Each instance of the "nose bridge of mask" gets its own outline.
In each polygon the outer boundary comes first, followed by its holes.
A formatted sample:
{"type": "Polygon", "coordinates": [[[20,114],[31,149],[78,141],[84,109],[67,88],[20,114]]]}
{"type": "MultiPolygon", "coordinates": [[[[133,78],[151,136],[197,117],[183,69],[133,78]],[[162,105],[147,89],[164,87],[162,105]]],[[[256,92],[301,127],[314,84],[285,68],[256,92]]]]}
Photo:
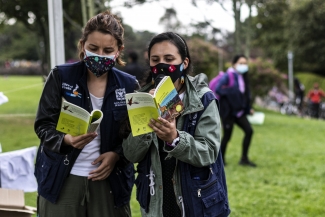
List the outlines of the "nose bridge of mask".
{"type": "Polygon", "coordinates": [[[94,56],[108,58],[115,60],[115,58],[118,53],[118,52],[114,55],[109,55],[107,56],[103,55],[99,55],[95,53],[93,53],[85,49],[86,52],[85,57],[86,58],[87,57],[94,56]]]}

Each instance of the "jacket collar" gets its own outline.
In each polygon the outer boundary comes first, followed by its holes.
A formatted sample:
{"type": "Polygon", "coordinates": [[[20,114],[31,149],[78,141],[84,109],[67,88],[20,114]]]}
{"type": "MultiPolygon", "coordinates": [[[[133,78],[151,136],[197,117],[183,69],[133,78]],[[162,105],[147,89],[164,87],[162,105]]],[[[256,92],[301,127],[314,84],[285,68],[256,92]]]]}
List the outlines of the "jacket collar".
{"type": "Polygon", "coordinates": [[[194,87],[195,82],[197,81],[196,77],[192,77],[192,76],[187,75],[185,76],[186,92],[183,100],[184,106],[184,110],[183,115],[200,111],[204,109],[204,107],[200,99],[199,90],[198,91],[195,85],[194,87]]]}

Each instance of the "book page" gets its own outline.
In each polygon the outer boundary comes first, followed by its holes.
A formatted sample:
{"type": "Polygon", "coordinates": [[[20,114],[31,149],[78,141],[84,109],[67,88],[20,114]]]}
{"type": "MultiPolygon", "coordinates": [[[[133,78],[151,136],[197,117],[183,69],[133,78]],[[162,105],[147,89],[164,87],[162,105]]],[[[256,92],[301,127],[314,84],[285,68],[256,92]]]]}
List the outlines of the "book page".
{"type": "Polygon", "coordinates": [[[183,103],[180,98],[170,77],[169,76],[165,76],[162,80],[157,87],[155,91],[155,101],[159,110],[159,115],[163,118],[167,120],[169,120],[176,117],[182,112],[184,108],[183,103]]]}
{"type": "Polygon", "coordinates": [[[149,123],[151,118],[157,119],[159,115],[156,105],[153,98],[151,94],[147,93],[137,92],[139,93],[134,93],[126,94],[125,96],[126,100],[129,119],[133,136],[137,136],[143,134],[151,132],[153,132],[152,127],[151,129],[148,125],[149,123]]]}
{"type": "Polygon", "coordinates": [[[88,128],[88,132],[87,130],[88,134],[89,132],[93,132],[97,131],[98,128],[103,118],[103,114],[101,110],[96,109],[92,111],[91,116],[90,124],[88,128]]]}
{"type": "Polygon", "coordinates": [[[84,109],[80,107],[66,101],[62,101],[61,110],[59,118],[56,129],[57,130],[61,132],[75,136],[84,134],[87,132],[90,116],[90,114],[84,109]]]}

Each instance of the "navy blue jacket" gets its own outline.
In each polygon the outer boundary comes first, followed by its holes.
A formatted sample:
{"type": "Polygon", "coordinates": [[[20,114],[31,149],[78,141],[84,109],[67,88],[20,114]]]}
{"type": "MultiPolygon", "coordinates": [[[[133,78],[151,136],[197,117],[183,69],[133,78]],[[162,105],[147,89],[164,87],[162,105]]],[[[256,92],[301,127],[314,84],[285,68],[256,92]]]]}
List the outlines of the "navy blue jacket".
{"type": "MultiPolygon", "coordinates": [[[[73,165],[81,151],[70,146],[61,145],[65,134],[55,130],[60,111],[62,96],[68,101],[77,105],[91,112],[92,106],[87,85],[87,68],[83,62],[76,62],[76,63],[61,65],[54,68],[49,75],[46,82],[42,93],[34,126],[35,131],[41,141],[35,165],[35,174],[38,184],[38,194],[53,203],[55,203],[59,197],[64,181],[69,174],[73,165]]],[[[111,151],[120,154],[120,160],[117,162],[113,171],[108,178],[111,186],[112,192],[114,196],[115,206],[119,207],[129,203],[134,179],[134,168],[132,164],[125,160],[122,149],[122,139],[119,135],[120,124],[127,116],[127,110],[124,94],[134,92],[137,86],[137,82],[135,77],[114,68],[108,73],[108,80],[101,110],[104,115],[100,126],[101,136],[100,154],[111,151]]]]}
{"type": "Polygon", "coordinates": [[[244,110],[244,114],[249,114],[250,112],[251,107],[250,90],[249,88],[247,74],[243,75],[244,80],[245,84],[245,89],[244,93],[241,93],[239,89],[238,79],[238,75],[235,71],[231,71],[231,67],[220,79],[214,91],[220,96],[219,103],[220,101],[220,116],[224,121],[227,117],[232,116],[236,116],[236,115],[239,111],[244,110]],[[228,85],[229,83],[229,73],[233,73],[234,77],[234,81],[232,86],[231,86],[224,88],[223,87],[228,85]]]}

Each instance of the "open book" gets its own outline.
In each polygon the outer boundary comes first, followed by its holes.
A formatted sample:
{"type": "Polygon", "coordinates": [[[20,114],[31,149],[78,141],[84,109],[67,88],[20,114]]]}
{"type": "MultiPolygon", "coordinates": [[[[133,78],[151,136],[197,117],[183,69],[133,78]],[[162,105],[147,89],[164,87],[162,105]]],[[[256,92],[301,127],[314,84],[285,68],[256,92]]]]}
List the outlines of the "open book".
{"type": "Polygon", "coordinates": [[[103,115],[102,111],[101,111],[97,109],[94,110],[90,113],[84,109],[63,99],[62,101],[61,110],[59,118],[56,129],[57,130],[61,132],[75,136],[81,135],[90,132],[95,132],[99,126],[101,121],[102,121],[103,115]]]}
{"type": "Polygon", "coordinates": [[[136,136],[147,133],[154,131],[148,125],[151,118],[156,119],[160,116],[161,117],[167,120],[177,117],[184,109],[183,103],[180,98],[178,94],[170,77],[169,76],[165,76],[156,87],[153,97],[151,94],[142,92],[130,93],[125,95],[130,123],[133,136],[136,136]]]}

